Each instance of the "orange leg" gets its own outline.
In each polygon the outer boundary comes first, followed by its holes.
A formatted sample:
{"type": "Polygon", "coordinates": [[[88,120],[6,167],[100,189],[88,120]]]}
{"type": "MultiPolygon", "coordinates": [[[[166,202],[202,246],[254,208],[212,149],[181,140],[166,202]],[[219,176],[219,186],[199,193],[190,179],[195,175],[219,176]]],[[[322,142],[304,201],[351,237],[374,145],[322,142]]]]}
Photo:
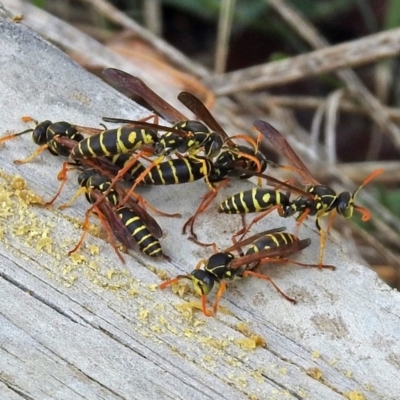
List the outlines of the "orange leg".
{"type": "MultiPolygon", "coordinates": [[[[96,206],[95,211],[107,233],[110,243],[116,252],[118,257],[122,263],[126,263],[119,251],[113,238],[112,233],[106,221],[106,220],[96,206]]],[[[78,242],[73,249],[68,252],[68,255],[75,253],[81,246],[87,234],[89,226],[91,210],[90,209],[86,212],[85,219],[83,225],[83,232],[78,242]]]]}
{"type": "MultiPolygon", "coordinates": [[[[141,157],[144,152],[140,151],[137,155],[130,160],[122,169],[118,171],[118,173],[113,179],[109,187],[96,201],[89,209],[88,212],[92,212],[99,203],[104,200],[109,193],[114,187],[118,180],[120,180],[123,176],[132,166],[137,160],[137,159],[141,157]]],[[[119,206],[125,202],[129,197],[133,191],[134,190],[130,189],[124,198],[120,203],[118,206],[119,206]]],[[[108,174],[105,175],[108,176],[108,174]]]]}
{"type": "Polygon", "coordinates": [[[336,269],[336,267],[332,265],[309,264],[299,262],[286,258],[269,258],[264,260],[260,260],[260,264],[264,262],[273,263],[287,263],[292,264],[296,266],[308,267],[315,268],[319,268],[334,270],[336,269]]]}
{"type": "Polygon", "coordinates": [[[192,236],[191,236],[187,239],[190,241],[202,247],[213,247],[214,250],[216,248],[216,244],[214,242],[210,243],[205,243],[200,241],[192,236]]]}
{"type": "MultiPolygon", "coordinates": [[[[124,202],[126,202],[128,198],[134,191],[137,186],[144,178],[153,167],[159,164],[163,161],[165,157],[163,156],[157,159],[150,164],[139,176],[135,181],[133,185],[129,190],[125,196],[120,202],[119,206],[124,204],[124,202]]],[[[143,155],[139,153],[137,157],[134,157],[134,162],[130,163],[129,164],[129,169],[128,166],[124,167],[123,169],[119,171],[117,176],[121,177],[125,174],[138,158],[139,154],[143,155]]]]}
{"type": "MultiPolygon", "coordinates": [[[[217,293],[216,298],[214,302],[213,309],[213,313],[216,314],[218,310],[219,303],[222,297],[222,296],[226,289],[226,284],[223,280],[220,284],[219,289],[217,293]]],[[[203,312],[204,314],[204,311],[203,312]]]]}
{"type": "MultiPolygon", "coordinates": [[[[76,199],[81,195],[86,193],[87,192],[87,188],[86,187],[82,187],[78,189],[74,195],[67,203],[63,204],[60,206],[59,207],[60,210],[63,210],[71,206],[76,199]]],[[[53,201],[54,200],[50,201],[53,202],[53,201]]],[[[50,204],[52,203],[47,203],[50,204]]]]}
{"type": "Polygon", "coordinates": [[[296,304],[297,301],[294,299],[286,295],[274,282],[269,276],[259,273],[252,271],[245,271],[243,275],[243,277],[249,276],[253,276],[258,278],[261,279],[269,281],[280,294],[287,300],[293,303],[294,304],[296,304]]]}
{"type": "Polygon", "coordinates": [[[139,203],[140,204],[145,208],[146,206],[156,213],[163,216],[173,218],[180,218],[182,214],[178,213],[165,213],[153,206],[149,203],[141,196],[135,193],[132,193],[132,194],[139,203]]]}
{"type": "MultiPolygon", "coordinates": [[[[52,205],[59,196],[61,193],[67,181],[67,174],[69,170],[74,169],[72,168],[68,168],[68,165],[69,166],[67,162],[64,162],[62,168],[58,174],[57,179],[62,181],[60,185],[58,190],[53,198],[49,201],[45,203],[48,206],[52,205]]],[[[75,200],[77,196],[74,196],[72,200],[69,202],[68,207],[75,200]]],[[[61,206],[60,209],[67,208],[61,206]]]]}
{"type": "Polygon", "coordinates": [[[274,210],[277,209],[279,210],[281,207],[280,205],[276,205],[265,211],[253,219],[250,224],[239,231],[233,236],[236,237],[240,235],[241,235],[239,241],[241,241],[253,225],[259,221],[270,213],[274,210]]]}
{"type": "Polygon", "coordinates": [[[207,299],[206,295],[202,294],[201,298],[202,308],[203,313],[206,317],[210,317],[213,316],[213,313],[208,310],[207,307],[207,299]]]}
{"type": "Polygon", "coordinates": [[[36,157],[41,153],[48,148],[48,144],[44,144],[35,150],[31,155],[24,159],[19,160],[15,160],[14,163],[18,165],[27,163],[29,162],[36,157]]]}
{"type": "Polygon", "coordinates": [[[328,233],[331,227],[336,214],[337,213],[334,209],[331,213],[326,231],[322,229],[320,225],[319,219],[317,216],[317,227],[319,227],[320,237],[320,247],[319,264],[320,268],[322,268],[323,258],[326,245],[326,236],[328,233]]]}
{"type": "Polygon", "coordinates": [[[113,234],[107,221],[103,214],[98,211],[97,215],[105,230],[106,230],[107,236],[109,242],[112,246],[121,262],[125,265],[125,261],[120,252],[114,239],[113,234]]]}
{"type": "Polygon", "coordinates": [[[194,215],[193,215],[187,220],[183,226],[182,233],[186,235],[186,230],[189,225],[190,227],[190,232],[193,238],[197,241],[197,236],[194,232],[194,224],[198,215],[205,211],[216,197],[218,190],[223,187],[227,184],[228,180],[227,179],[223,181],[216,187],[214,191],[211,191],[204,196],[194,215]]]}

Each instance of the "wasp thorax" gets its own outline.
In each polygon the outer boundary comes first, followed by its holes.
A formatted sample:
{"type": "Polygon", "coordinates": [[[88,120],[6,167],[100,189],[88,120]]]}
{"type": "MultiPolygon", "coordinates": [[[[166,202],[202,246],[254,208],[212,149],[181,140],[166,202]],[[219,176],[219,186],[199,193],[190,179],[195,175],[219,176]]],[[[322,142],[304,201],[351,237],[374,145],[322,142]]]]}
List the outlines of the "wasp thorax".
{"type": "Polygon", "coordinates": [[[204,150],[207,157],[212,158],[216,157],[221,149],[223,145],[223,140],[221,136],[217,133],[213,131],[210,135],[210,139],[206,145],[205,146],[205,150],[204,150]]]}
{"type": "Polygon", "coordinates": [[[207,127],[202,123],[198,121],[192,120],[188,120],[190,121],[182,121],[176,124],[175,128],[183,130],[188,132],[197,133],[197,132],[208,133],[209,131],[207,127]]]}

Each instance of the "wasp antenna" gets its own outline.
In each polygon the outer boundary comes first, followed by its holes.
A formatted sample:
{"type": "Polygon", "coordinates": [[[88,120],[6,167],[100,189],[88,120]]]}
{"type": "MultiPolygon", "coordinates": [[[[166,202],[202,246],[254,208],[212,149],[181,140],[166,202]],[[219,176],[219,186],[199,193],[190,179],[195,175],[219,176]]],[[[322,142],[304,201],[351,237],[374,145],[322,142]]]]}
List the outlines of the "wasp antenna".
{"type": "Polygon", "coordinates": [[[358,206],[354,206],[354,209],[358,211],[361,215],[362,213],[361,220],[364,222],[366,222],[370,220],[371,216],[370,212],[366,208],[358,206]]]}
{"type": "Polygon", "coordinates": [[[357,188],[352,197],[354,199],[360,190],[360,189],[366,185],[372,180],[376,178],[378,176],[383,173],[384,169],[383,168],[379,168],[374,171],[364,179],[364,180],[358,188],[357,188]]]}
{"type": "Polygon", "coordinates": [[[186,278],[190,279],[190,275],[178,275],[178,276],[169,280],[165,281],[159,285],[160,289],[164,289],[168,286],[172,285],[176,283],[180,280],[186,278]]]}

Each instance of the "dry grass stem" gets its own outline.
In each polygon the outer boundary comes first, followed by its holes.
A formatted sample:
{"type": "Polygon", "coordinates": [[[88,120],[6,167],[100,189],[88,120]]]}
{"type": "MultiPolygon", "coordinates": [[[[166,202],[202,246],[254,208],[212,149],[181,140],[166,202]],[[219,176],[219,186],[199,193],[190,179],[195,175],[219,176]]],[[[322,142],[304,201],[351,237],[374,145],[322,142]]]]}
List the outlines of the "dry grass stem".
{"type": "MultiPolygon", "coordinates": [[[[299,96],[295,95],[291,96],[279,95],[268,95],[268,100],[264,94],[254,96],[253,99],[258,105],[263,107],[270,106],[272,104],[277,107],[282,107],[296,109],[313,109],[317,108],[326,101],[327,98],[311,96],[299,96]]],[[[344,112],[361,115],[370,116],[370,113],[364,108],[351,102],[350,99],[342,99],[339,104],[339,111],[344,112]]],[[[396,122],[400,122],[400,110],[396,108],[384,107],[385,111],[389,117],[396,122]]]]}
{"type": "Polygon", "coordinates": [[[232,28],[232,24],[235,10],[235,6],[236,0],[223,0],[221,4],[218,27],[216,48],[215,63],[215,73],[219,74],[224,72],[226,68],[227,57],[229,48],[229,40],[232,28]]]}
{"type": "Polygon", "coordinates": [[[400,28],[368,36],[360,39],[329,47],[287,59],[244,69],[237,71],[204,79],[206,83],[213,87],[217,95],[223,95],[269,87],[282,85],[309,77],[331,72],[347,67],[352,67],[377,61],[381,59],[396,56],[400,51],[400,28]]]}
{"type": "Polygon", "coordinates": [[[161,0],[148,0],[143,3],[145,24],[148,30],[159,37],[162,35],[163,26],[162,24],[163,18],[162,20],[161,0]]]}
{"type": "Polygon", "coordinates": [[[112,21],[133,32],[141,39],[149,43],[167,59],[184,70],[197,76],[204,77],[209,75],[208,70],[199,64],[195,63],[193,59],[187,57],[177,50],[172,46],[162,39],[158,37],[148,30],[141,26],[105,0],[82,0],[91,5],[107,18],[112,21]]]}
{"type": "MultiPolygon", "coordinates": [[[[400,149],[400,131],[398,127],[390,121],[380,100],[373,95],[353,71],[349,69],[336,71],[336,75],[346,84],[347,88],[351,90],[357,99],[369,112],[372,118],[383,130],[388,132],[397,148],[400,149]]],[[[319,49],[329,46],[328,41],[304,18],[292,7],[283,0],[270,0],[270,4],[295,31],[314,48],[319,49]]],[[[376,50],[376,54],[374,54],[375,48],[374,49],[376,34],[366,38],[366,42],[358,48],[353,46],[354,58],[352,52],[348,52],[348,64],[345,67],[351,67],[359,63],[355,60],[353,65],[351,60],[359,58],[360,51],[365,53],[369,56],[371,61],[376,61],[380,59],[379,49],[376,50]],[[370,38],[371,43],[367,43],[370,38]]],[[[394,56],[399,53],[398,49],[400,30],[385,31],[391,36],[382,40],[382,45],[388,45],[391,47],[390,43],[394,44],[394,56]]],[[[344,61],[347,57],[344,52],[344,61]]],[[[334,45],[329,48],[334,48],[334,45]]]]}

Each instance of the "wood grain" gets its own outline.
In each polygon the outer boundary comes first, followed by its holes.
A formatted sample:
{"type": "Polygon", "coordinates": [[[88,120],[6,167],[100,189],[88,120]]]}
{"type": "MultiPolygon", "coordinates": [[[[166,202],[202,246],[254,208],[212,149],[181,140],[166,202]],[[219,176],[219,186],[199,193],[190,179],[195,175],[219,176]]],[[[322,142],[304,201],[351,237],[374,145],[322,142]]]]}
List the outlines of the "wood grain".
{"type": "MultiPolygon", "coordinates": [[[[168,290],[157,290],[163,270],[171,276],[191,271],[199,259],[210,255],[209,251],[198,247],[180,234],[184,219],[157,218],[166,233],[162,243],[172,262],[156,262],[138,254],[127,255],[125,266],[119,262],[112,249],[104,240],[90,235],[80,255],[70,258],[65,255],[80,235],[80,228],[76,221],[81,219],[87,207],[83,198],[65,212],[24,203],[25,194],[14,177],[18,174],[24,178],[29,189],[48,200],[58,188],[56,173],[62,164],[58,158],[43,154],[29,164],[17,167],[12,161],[30,154],[35,147],[27,135],[1,146],[0,314],[0,397],[8,399],[233,399],[342,399],[361,394],[366,399],[397,399],[400,388],[398,377],[400,360],[399,294],[386,286],[370,270],[342,252],[340,245],[329,241],[325,261],[338,267],[335,272],[289,266],[269,267],[268,272],[288,294],[297,298],[298,304],[294,306],[283,299],[266,283],[255,279],[248,279],[232,284],[221,302],[222,310],[216,318],[206,318],[187,304],[198,299],[187,293],[183,299],[168,290]]],[[[136,118],[143,116],[146,112],[79,67],[58,50],[23,25],[0,19],[0,54],[0,110],[3,134],[26,129],[19,117],[29,115],[38,119],[65,120],[82,125],[97,126],[103,115],[136,118]]],[[[207,191],[204,181],[194,184],[145,190],[146,199],[166,211],[179,211],[187,218],[207,191]]],[[[200,218],[199,235],[201,239],[215,241],[221,247],[228,246],[230,234],[240,226],[240,218],[218,215],[212,209],[200,218]]],[[[300,236],[312,238],[313,244],[298,258],[304,262],[316,262],[319,245],[312,223],[301,228],[300,236]]],[[[284,224],[292,231],[293,221],[271,216],[256,227],[261,230],[284,224]]],[[[72,173],[68,185],[58,204],[67,200],[76,189],[75,177],[72,173]]],[[[252,185],[234,182],[220,198],[252,185]]]]}

